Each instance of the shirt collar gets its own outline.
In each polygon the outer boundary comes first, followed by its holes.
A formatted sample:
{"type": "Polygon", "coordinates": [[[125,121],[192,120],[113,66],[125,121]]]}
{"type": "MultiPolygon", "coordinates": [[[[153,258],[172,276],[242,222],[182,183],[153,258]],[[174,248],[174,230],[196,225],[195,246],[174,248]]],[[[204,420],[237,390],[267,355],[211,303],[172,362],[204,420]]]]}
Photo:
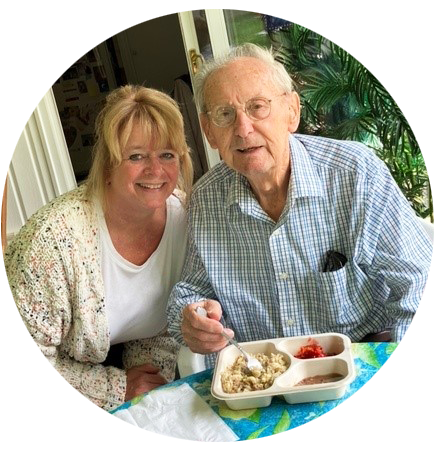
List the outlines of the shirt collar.
{"type": "Polygon", "coordinates": [[[322,182],[319,177],[318,173],[305,147],[300,141],[296,139],[296,135],[290,135],[289,138],[291,165],[291,173],[289,191],[289,197],[294,199],[304,197],[323,197],[325,193],[322,182]]]}
{"type": "Polygon", "coordinates": [[[249,182],[246,177],[239,173],[235,171],[233,173],[233,179],[228,193],[227,202],[227,208],[233,204],[238,204],[242,211],[245,213],[251,214],[254,209],[254,205],[257,204],[256,198],[254,196],[249,182]]]}

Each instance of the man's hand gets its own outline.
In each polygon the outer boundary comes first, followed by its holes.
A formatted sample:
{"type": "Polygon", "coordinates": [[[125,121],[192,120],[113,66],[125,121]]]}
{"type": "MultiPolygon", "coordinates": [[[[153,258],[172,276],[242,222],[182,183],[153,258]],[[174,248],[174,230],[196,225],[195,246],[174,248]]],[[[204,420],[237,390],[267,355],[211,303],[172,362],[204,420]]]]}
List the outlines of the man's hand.
{"type": "Polygon", "coordinates": [[[183,319],[181,328],[184,340],[192,352],[203,354],[207,354],[216,352],[222,349],[227,345],[227,340],[220,334],[223,331],[232,338],[234,334],[233,331],[224,328],[220,321],[222,314],[222,310],[219,302],[212,300],[207,300],[190,304],[183,309],[183,319]],[[207,318],[196,313],[196,309],[199,305],[207,311],[207,318]]]}
{"type": "Polygon", "coordinates": [[[157,368],[150,364],[147,363],[140,366],[136,366],[131,368],[126,371],[126,389],[125,402],[135,397],[151,390],[168,382],[159,373],[160,369],[157,368]]]}

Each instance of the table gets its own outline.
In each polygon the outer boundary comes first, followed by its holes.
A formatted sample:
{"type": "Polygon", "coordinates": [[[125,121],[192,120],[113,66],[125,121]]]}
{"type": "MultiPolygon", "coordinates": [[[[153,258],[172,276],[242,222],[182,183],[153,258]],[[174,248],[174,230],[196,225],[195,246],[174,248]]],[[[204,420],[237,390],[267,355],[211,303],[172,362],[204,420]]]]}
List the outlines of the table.
{"type": "MultiPolygon", "coordinates": [[[[274,397],[269,407],[240,410],[230,410],[223,401],[215,399],[211,394],[211,385],[213,369],[206,370],[175,381],[161,387],[160,389],[174,387],[187,382],[193,389],[222,419],[236,434],[240,440],[246,440],[273,435],[302,425],[314,419],[331,410],[353,394],[369,381],[387,360],[396,347],[397,343],[352,343],[352,350],[357,374],[355,379],[348,387],[342,399],[328,401],[297,404],[290,405],[285,402],[283,398],[274,397]]],[[[115,409],[111,413],[126,409],[139,402],[145,396],[139,396],[115,409]]]]}

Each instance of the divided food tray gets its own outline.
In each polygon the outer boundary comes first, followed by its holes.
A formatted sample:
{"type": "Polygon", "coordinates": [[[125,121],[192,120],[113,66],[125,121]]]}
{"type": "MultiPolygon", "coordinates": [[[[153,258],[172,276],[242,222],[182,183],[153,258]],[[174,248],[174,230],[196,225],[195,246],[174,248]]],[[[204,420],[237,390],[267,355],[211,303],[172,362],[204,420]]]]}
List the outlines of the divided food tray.
{"type": "Polygon", "coordinates": [[[262,353],[268,356],[278,353],[283,354],[288,365],[287,370],[276,378],[271,386],[267,389],[233,393],[228,393],[223,390],[221,380],[221,373],[234,363],[240,353],[238,349],[232,345],[225,348],[218,354],[213,376],[211,391],[213,396],[218,399],[224,400],[228,407],[235,410],[263,407],[270,405],[273,396],[282,396],[288,404],[323,401],[337,399],[343,396],[348,385],[354,380],[356,372],[351,351],[351,341],[347,336],[337,333],[324,333],[313,335],[281,338],[241,343],[242,348],[247,352],[254,355],[262,353]],[[295,357],[302,346],[306,346],[311,340],[320,345],[327,356],[315,358],[300,359],[295,357]],[[322,383],[295,385],[306,378],[326,375],[339,374],[339,380],[322,383]]]}

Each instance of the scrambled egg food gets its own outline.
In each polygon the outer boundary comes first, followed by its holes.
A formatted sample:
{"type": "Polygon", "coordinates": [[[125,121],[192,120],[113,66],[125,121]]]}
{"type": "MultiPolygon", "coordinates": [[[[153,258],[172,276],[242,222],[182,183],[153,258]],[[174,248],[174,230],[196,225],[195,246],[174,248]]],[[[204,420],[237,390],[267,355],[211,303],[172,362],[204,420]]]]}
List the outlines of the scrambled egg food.
{"type": "Polygon", "coordinates": [[[262,365],[262,370],[254,368],[248,370],[245,359],[242,355],[238,356],[234,363],[221,373],[221,381],[224,392],[229,393],[235,393],[260,390],[269,388],[277,377],[287,370],[288,366],[283,355],[280,353],[275,354],[271,353],[270,357],[261,353],[254,355],[262,365]]]}

